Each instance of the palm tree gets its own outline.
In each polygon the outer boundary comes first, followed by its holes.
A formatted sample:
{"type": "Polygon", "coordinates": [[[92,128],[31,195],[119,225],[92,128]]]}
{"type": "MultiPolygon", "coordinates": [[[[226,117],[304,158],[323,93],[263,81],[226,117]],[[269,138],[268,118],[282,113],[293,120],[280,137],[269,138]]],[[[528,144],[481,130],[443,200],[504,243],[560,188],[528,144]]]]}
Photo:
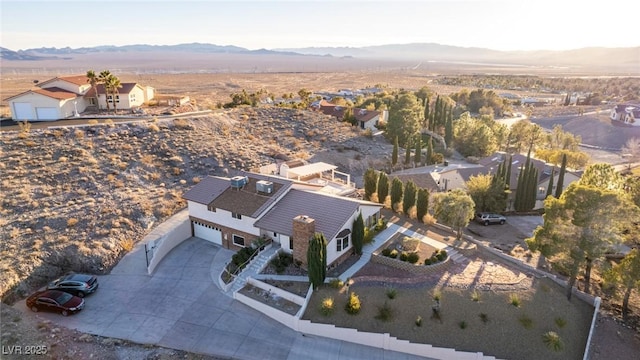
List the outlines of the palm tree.
{"type": "Polygon", "coordinates": [[[94,91],[96,103],[96,108],[99,112],[99,103],[97,85],[99,81],[98,77],[94,70],[88,70],[86,74],[88,84],[89,82],[91,86],[91,87],[94,91]]]}
{"type": "MultiPolygon", "coordinates": [[[[105,92],[105,98],[107,110],[108,113],[110,109],[108,98],[107,100],[107,97],[108,92],[107,85],[107,79],[112,76],[113,76],[110,72],[109,70],[102,70],[98,76],[98,82],[103,84],[105,92]]],[[[98,96],[97,90],[96,92],[96,96],[98,96]]]]}
{"type": "Polygon", "coordinates": [[[112,100],[113,101],[114,115],[117,111],[117,98],[119,94],[118,88],[122,88],[121,84],[120,79],[113,75],[111,75],[106,79],[105,86],[105,90],[106,92],[111,94],[112,100]]]}

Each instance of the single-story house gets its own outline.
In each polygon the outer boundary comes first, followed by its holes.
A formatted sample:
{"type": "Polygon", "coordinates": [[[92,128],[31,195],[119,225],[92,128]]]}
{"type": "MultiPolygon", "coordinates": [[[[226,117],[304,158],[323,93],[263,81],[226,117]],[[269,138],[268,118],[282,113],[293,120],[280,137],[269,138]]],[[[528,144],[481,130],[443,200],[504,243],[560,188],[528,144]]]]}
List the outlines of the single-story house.
{"type": "Polygon", "coordinates": [[[351,253],[352,246],[351,235],[353,221],[361,213],[367,224],[373,227],[379,218],[382,205],[366,201],[331,195],[323,192],[309,191],[309,187],[284,178],[244,172],[231,178],[216,177],[212,176],[205,178],[185,193],[182,197],[187,200],[193,235],[231,249],[237,249],[248,246],[257,238],[265,238],[281,246],[283,250],[293,254],[295,260],[306,265],[306,251],[309,241],[315,232],[322,232],[328,240],[327,255],[327,265],[337,264],[351,253]]]}
{"type": "MultiPolygon", "coordinates": [[[[388,122],[388,111],[386,110],[381,111],[369,110],[361,108],[353,108],[353,114],[357,122],[357,125],[362,129],[376,130],[376,126],[379,121],[388,122]]],[[[321,100],[315,103],[310,107],[327,115],[334,117],[342,122],[345,116],[346,107],[333,104],[325,100],[321,100]]]]}
{"type": "Polygon", "coordinates": [[[86,76],[66,76],[64,77],[58,77],[39,83],[35,88],[7,98],[13,119],[17,121],[51,121],[76,116],[85,110],[87,105],[83,96],[90,90],[91,86],[87,81],[86,76]]]}
{"type": "MultiPolygon", "coordinates": [[[[90,84],[87,77],[83,75],[69,76],[57,77],[38,83],[35,88],[7,98],[13,119],[17,121],[52,121],[77,116],[91,106],[95,106],[95,93],[90,84]]],[[[140,106],[145,102],[153,98],[154,94],[154,88],[146,87],[133,83],[123,83],[116,98],[117,108],[126,110],[140,106]]],[[[113,100],[110,95],[104,95],[104,86],[98,85],[100,109],[106,109],[107,99],[112,106],[113,100]]]]}
{"type": "Polygon", "coordinates": [[[615,121],[619,121],[633,126],[640,126],[640,104],[618,104],[611,110],[610,118],[615,121]]]}

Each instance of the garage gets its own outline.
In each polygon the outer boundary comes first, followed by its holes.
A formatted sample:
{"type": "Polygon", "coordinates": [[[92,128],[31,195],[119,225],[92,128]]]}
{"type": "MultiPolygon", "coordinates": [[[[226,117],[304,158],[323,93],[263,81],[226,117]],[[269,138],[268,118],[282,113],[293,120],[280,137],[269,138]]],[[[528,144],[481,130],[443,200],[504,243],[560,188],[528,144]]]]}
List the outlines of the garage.
{"type": "Polygon", "coordinates": [[[31,103],[19,102],[15,102],[14,104],[13,102],[15,118],[14,120],[18,121],[27,120],[33,120],[34,118],[31,103]]]}
{"type": "Polygon", "coordinates": [[[59,118],[57,109],[53,107],[37,107],[36,109],[37,119],[40,120],[58,120],[59,118]]]}
{"type": "Polygon", "coordinates": [[[222,246],[222,233],[220,229],[207,225],[194,221],[193,222],[193,232],[194,236],[214,243],[222,246]]]}

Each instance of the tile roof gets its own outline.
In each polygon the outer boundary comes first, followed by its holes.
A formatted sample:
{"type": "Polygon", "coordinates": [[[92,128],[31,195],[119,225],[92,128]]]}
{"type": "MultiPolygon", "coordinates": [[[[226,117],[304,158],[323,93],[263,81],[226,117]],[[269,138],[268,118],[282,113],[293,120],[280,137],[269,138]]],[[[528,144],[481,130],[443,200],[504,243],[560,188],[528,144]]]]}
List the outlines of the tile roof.
{"type": "Polygon", "coordinates": [[[75,76],[66,76],[56,77],[45,81],[38,84],[37,86],[40,87],[49,83],[57,80],[61,80],[77,85],[83,85],[88,84],[88,78],[84,75],[77,75],[75,76]]]}
{"type": "MultiPolygon", "coordinates": [[[[343,229],[348,219],[352,216],[362,203],[357,200],[327,195],[323,193],[292,189],[270,210],[256,222],[254,224],[256,227],[281,234],[292,236],[293,231],[292,226],[293,218],[300,215],[305,215],[310,217],[315,220],[315,224],[316,232],[322,232],[329,242],[343,229]]],[[[351,223],[346,225],[350,227],[351,223]]]]}
{"type": "Polygon", "coordinates": [[[50,88],[42,89],[37,88],[23,92],[5,99],[3,100],[7,101],[26,95],[30,93],[33,93],[49,97],[60,100],[71,99],[76,98],[78,95],[75,93],[62,89],[55,87],[50,88]]]}
{"type": "MultiPolygon", "coordinates": [[[[337,118],[341,120],[344,118],[344,113],[347,107],[333,104],[323,99],[316,106],[317,110],[323,113],[337,118]]],[[[380,115],[380,112],[373,110],[369,110],[361,108],[353,108],[353,114],[356,120],[360,121],[367,122],[371,120],[380,115]]]]}
{"type": "Polygon", "coordinates": [[[404,174],[392,175],[391,178],[396,177],[400,180],[405,184],[410,180],[414,182],[418,188],[423,188],[427,189],[432,192],[439,190],[438,184],[430,173],[425,173],[421,174],[404,174]]]}
{"type": "Polygon", "coordinates": [[[184,199],[207,205],[211,205],[217,208],[251,217],[256,219],[263,212],[277,199],[291,187],[292,182],[287,180],[251,173],[241,173],[240,176],[247,176],[249,181],[240,189],[230,187],[232,186],[229,178],[214,177],[207,177],[188,191],[183,196],[184,199]],[[258,180],[263,180],[272,182],[274,186],[274,191],[269,195],[258,193],[256,189],[256,184],[258,180]]]}

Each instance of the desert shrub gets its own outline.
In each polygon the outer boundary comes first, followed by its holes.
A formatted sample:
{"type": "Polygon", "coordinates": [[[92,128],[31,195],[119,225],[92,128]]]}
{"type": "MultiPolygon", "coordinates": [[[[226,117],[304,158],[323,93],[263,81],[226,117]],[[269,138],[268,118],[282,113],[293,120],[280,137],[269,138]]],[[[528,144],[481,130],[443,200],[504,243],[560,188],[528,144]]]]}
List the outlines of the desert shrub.
{"type": "Polygon", "coordinates": [[[489,320],[488,315],[485,313],[481,313],[479,314],[479,318],[480,318],[482,322],[486,324],[489,320]]]}
{"type": "Polygon", "coordinates": [[[400,260],[402,261],[406,261],[404,262],[408,261],[408,259],[409,253],[408,253],[404,251],[403,250],[400,254],[400,260]]]}
{"type": "Polygon", "coordinates": [[[270,262],[271,266],[275,269],[276,273],[280,274],[284,272],[287,267],[293,262],[293,257],[289,254],[283,253],[279,253],[278,256],[274,257],[270,262]]]}
{"type": "Polygon", "coordinates": [[[519,321],[525,329],[529,329],[533,327],[533,319],[532,319],[526,315],[522,315],[519,319],[519,321]]]}
{"type": "Polygon", "coordinates": [[[446,250],[442,249],[438,251],[437,251],[435,255],[438,260],[439,261],[443,261],[447,258],[447,254],[446,250]]]}
{"type": "Polygon", "coordinates": [[[521,303],[521,301],[518,295],[516,294],[511,294],[509,298],[509,300],[510,304],[516,307],[520,307],[521,303]]]}
{"type": "Polygon", "coordinates": [[[416,326],[421,327],[422,325],[423,320],[421,316],[419,314],[416,318],[415,323],[416,326]]]}
{"type": "Polygon", "coordinates": [[[199,177],[193,177],[192,181],[194,184],[198,184],[201,180],[201,178],[199,177]]]}
{"type": "Polygon", "coordinates": [[[480,298],[480,295],[478,291],[476,290],[474,290],[471,295],[471,299],[475,302],[479,302],[480,298]]]}
{"type": "Polygon", "coordinates": [[[152,123],[148,125],[148,130],[152,132],[159,132],[160,130],[160,128],[154,123],[152,123]]]}
{"type": "Polygon", "coordinates": [[[119,244],[121,247],[125,252],[129,252],[133,249],[134,245],[134,241],[131,239],[124,239],[119,241],[119,244]]]}
{"type": "Polygon", "coordinates": [[[382,250],[381,254],[386,257],[390,257],[389,256],[392,250],[388,248],[386,248],[382,250]]]}
{"type": "Polygon", "coordinates": [[[565,319],[561,317],[557,317],[556,319],[555,317],[555,324],[560,328],[562,328],[567,325],[565,324],[567,323],[565,319]]]}
{"type": "Polygon", "coordinates": [[[398,251],[394,249],[389,253],[389,257],[392,258],[397,258],[398,256],[398,251]]]}
{"type": "Polygon", "coordinates": [[[412,264],[416,264],[419,260],[419,254],[416,252],[410,252],[407,257],[407,261],[412,264]]]}
{"type": "Polygon", "coordinates": [[[424,264],[427,265],[427,266],[432,264],[432,260],[431,258],[427,258],[426,260],[425,258],[424,264]]]}
{"type": "Polygon", "coordinates": [[[332,288],[336,289],[340,289],[344,286],[344,282],[338,278],[336,278],[331,280],[330,279],[329,286],[332,288]]]}
{"type": "Polygon", "coordinates": [[[331,297],[328,297],[324,298],[321,304],[320,312],[325,316],[328,316],[332,314],[334,310],[334,299],[331,297]]]}
{"type": "Polygon", "coordinates": [[[436,290],[433,295],[433,300],[438,301],[440,301],[442,297],[442,293],[438,290],[436,290]]]}
{"type": "Polygon", "coordinates": [[[385,302],[382,307],[378,307],[378,314],[374,317],[377,319],[383,321],[388,321],[392,319],[393,317],[393,312],[391,308],[387,302],[385,300],[385,302]]]}
{"type": "Polygon", "coordinates": [[[372,243],[375,235],[376,235],[375,231],[373,231],[370,229],[365,227],[364,235],[363,244],[368,244],[372,243]]]}
{"type": "Polygon", "coordinates": [[[353,315],[358,314],[361,308],[361,303],[358,296],[355,292],[350,292],[349,297],[349,299],[345,307],[345,309],[348,313],[353,315]]]}
{"type": "Polygon", "coordinates": [[[78,222],[79,220],[75,218],[69,218],[67,221],[67,227],[71,227],[75,226],[78,222]]]}
{"type": "Polygon", "coordinates": [[[461,329],[465,329],[467,328],[467,324],[466,321],[463,320],[459,322],[458,325],[460,328],[461,329]]]}
{"type": "Polygon", "coordinates": [[[386,290],[386,294],[389,299],[394,299],[397,295],[397,290],[393,288],[390,288],[386,290]]]}
{"type": "Polygon", "coordinates": [[[388,220],[380,218],[382,219],[378,219],[378,220],[375,227],[375,231],[378,232],[379,232],[387,228],[387,221],[388,220]]]}
{"type": "Polygon", "coordinates": [[[542,335],[543,341],[546,346],[550,349],[557,352],[557,351],[561,351],[563,349],[564,345],[560,337],[556,332],[552,331],[548,331],[542,335]]]}
{"type": "Polygon", "coordinates": [[[412,252],[417,251],[420,243],[420,240],[412,237],[406,236],[402,239],[402,245],[403,249],[409,252],[412,252]]]}

